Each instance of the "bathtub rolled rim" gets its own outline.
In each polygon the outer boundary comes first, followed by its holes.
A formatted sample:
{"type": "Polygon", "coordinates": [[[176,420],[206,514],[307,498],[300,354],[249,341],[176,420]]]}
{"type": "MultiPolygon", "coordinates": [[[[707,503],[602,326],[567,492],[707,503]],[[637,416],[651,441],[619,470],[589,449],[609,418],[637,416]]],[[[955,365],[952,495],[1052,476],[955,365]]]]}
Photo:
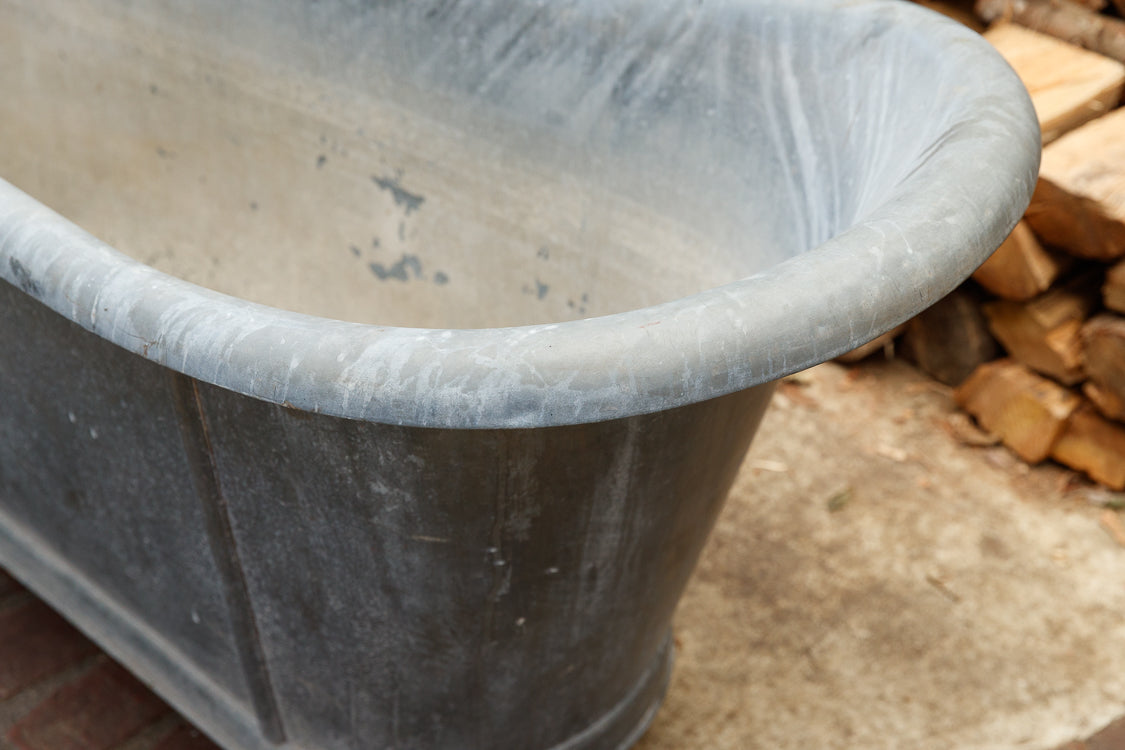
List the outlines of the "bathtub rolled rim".
{"type": "Polygon", "coordinates": [[[331,320],[266,306],[216,292],[166,274],[123,255],[11,185],[0,180],[0,277],[79,325],[136,354],[207,383],[303,411],[385,423],[438,428],[529,428],[594,422],[671,409],[773,381],[843,353],[895,327],[945,295],[970,274],[1009,233],[1029,201],[1038,170],[1040,146],[1035,116],[1022,83],[986,42],[944,20],[919,15],[924,31],[950,40],[955,64],[975,74],[974,94],[963,99],[956,138],[934,150],[873,212],[820,246],[751,277],[662,304],[606,316],[553,324],[487,329],[396,328],[331,320]]]}

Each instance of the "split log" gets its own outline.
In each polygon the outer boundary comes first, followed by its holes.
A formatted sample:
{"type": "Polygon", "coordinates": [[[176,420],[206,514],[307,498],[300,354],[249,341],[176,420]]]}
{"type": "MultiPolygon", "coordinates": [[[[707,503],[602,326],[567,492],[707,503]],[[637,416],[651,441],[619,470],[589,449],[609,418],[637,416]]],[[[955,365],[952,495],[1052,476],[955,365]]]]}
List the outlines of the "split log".
{"type": "Polygon", "coordinates": [[[1121,312],[1125,312],[1125,261],[1117,264],[1107,272],[1106,280],[1102,290],[1104,302],[1107,308],[1121,312]]]}
{"type": "Polygon", "coordinates": [[[1095,13],[1079,4],[1065,0],[978,0],[975,7],[978,15],[986,21],[991,22],[1002,19],[1042,32],[1125,63],[1125,22],[1095,13]]]}
{"type": "Polygon", "coordinates": [[[954,393],[955,401],[969,413],[987,430],[999,436],[1002,442],[1028,463],[1037,463],[1047,458],[1065,428],[1068,419],[1081,403],[1081,399],[1067,389],[1034,373],[1025,366],[1009,358],[982,364],[954,393]]]}
{"type": "Polygon", "coordinates": [[[1075,4],[1094,11],[1103,11],[1108,5],[1108,0],[1070,0],[1075,4]]]}
{"type": "Polygon", "coordinates": [[[1082,384],[1082,392],[1098,411],[1108,418],[1119,421],[1125,421],[1125,400],[1120,399],[1112,393],[1105,390],[1094,381],[1088,381],[1082,384]]]}
{"type": "Polygon", "coordinates": [[[988,291],[1004,299],[1019,301],[1026,301],[1047,290],[1062,272],[1072,264],[1067,256],[1047,250],[1037,240],[1026,222],[1021,221],[996,251],[973,275],[973,279],[988,291]]]}
{"type": "Polygon", "coordinates": [[[955,2],[951,0],[914,0],[917,4],[940,13],[956,20],[979,33],[985,31],[985,26],[972,9],[972,1],[964,2],[955,2]]]}
{"type": "Polygon", "coordinates": [[[1112,413],[1116,404],[1125,404],[1125,317],[1111,314],[1102,314],[1091,318],[1081,329],[1083,364],[1086,375],[1095,386],[1096,397],[1090,399],[1097,405],[1100,399],[1112,413]]]}
{"type": "Polygon", "coordinates": [[[1028,89],[1039,120],[1044,144],[1050,143],[1063,134],[1113,109],[1121,100],[1125,77],[1125,64],[1061,41],[1053,37],[1014,24],[1002,23],[992,27],[984,35],[1010,64],[1028,89]]]}
{"type": "Polygon", "coordinates": [[[1101,416],[1089,405],[1084,405],[1073,412],[1051,451],[1051,457],[1069,467],[1084,472],[1094,480],[1115,490],[1125,490],[1125,426],[1114,423],[1101,416]]]}
{"type": "Polygon", "coordinates": [[[1108,261],[1125,255],[1125,107],[1090,122],[1067,134],[1044,149],[1038,182],[1025,219],[1041,239],[1079,257],[1108,261]]]}
{"type": "Polygon", "coordinates": [[[1082,364],[1081,327],[1096,304],[1096,278],[1086,275],[1042,295],[1028,302],[997,301],[985,305],[984,309],[991,331],[1013,357],[1037,371],[1068,385],[1080,382],[1085,378],[1082,364]]]}
{"type": "Polygon", "coordinates": [[[904,326],[899,326],[850,351],[835,358],[835,361],[845,364],[855,364],[878,352],[883,352],[888,359],[893,357],[895,339],[904,331],[904,326]]]}
{"type": "Polygon", "coordinates": [[[908,322],[902,344],[904,357],[915,363],[922,370],[946,385],[959,386],[980,365],[1001,355],[999,347],[989,331],[977,298],[962,288],[953,292],[908,322]]]}

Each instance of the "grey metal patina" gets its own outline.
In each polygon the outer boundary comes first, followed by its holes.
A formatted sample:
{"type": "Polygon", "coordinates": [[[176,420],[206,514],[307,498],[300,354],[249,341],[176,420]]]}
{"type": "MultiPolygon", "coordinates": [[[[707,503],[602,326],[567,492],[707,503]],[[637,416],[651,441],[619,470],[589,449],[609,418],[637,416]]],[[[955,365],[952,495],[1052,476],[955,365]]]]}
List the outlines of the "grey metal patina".
{"type": "Polygon", "coordinates": [[[351,2],[15,0],[0,7],[0,177],[0,302],[0,560],[229,748],[627,748],[649,724],[667,680],[670,616],[768,400],[772,380],[843,352],[895,326],[951,290],[999,244],[1026,206],[1037,172],[1040,134],[1019,80],[979,37],[928,12],[897,2],[351,2]]]}

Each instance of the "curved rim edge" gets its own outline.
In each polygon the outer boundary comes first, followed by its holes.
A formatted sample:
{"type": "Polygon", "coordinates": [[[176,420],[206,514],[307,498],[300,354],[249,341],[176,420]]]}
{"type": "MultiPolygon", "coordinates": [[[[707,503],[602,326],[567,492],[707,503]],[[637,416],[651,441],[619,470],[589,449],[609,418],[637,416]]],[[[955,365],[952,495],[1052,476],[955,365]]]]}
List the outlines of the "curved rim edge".
{"type": "Polygon", "coordinates": [[[197,379],[256,398],[315,413],[386,423],[438,428],[527,428],[595,422],[670,409],[765,383],[830,359],[898,325],[951,291],[997,247],[1019,219],[1034,189],[1040,150],[1038,126],[1025,90],[1013,72],[982,38],[919,10],[918,27],[941,43],[958,43],[959,64],[978,78],[978,93],[966,98],[957,140],[934,151],[872,214],[820,246],[757,275],[678,300],[618,314],[556,324],[477,330],[391,328],[329,320],[261,305],[196,286],[124,256],[0,179],[0,276],[71,320],[128,350],[197,379]]]}

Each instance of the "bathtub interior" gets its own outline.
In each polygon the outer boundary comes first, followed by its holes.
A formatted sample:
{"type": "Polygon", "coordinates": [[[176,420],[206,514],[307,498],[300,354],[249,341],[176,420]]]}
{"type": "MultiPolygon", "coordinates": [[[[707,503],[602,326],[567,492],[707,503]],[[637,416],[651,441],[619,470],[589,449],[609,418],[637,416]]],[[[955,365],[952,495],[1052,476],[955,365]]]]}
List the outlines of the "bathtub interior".
{"type": "Polygon", "coordinates": [[[941,70],[894,65],[917,40],[888,10],[873,24],[870,14],[844,8],[827,21],[817,6],[717,3],[697,9],[669,3],[447,3],[265,2],[136,3],[53,0],[5,3],[0,12],[0,175],[129,256],[200,285],[265,304],[336,319],[395,326],[470,328],[556,322],[628,310],[678,298],[751,275],[818,245],[880,202],[943,127],[941,70]]]}

